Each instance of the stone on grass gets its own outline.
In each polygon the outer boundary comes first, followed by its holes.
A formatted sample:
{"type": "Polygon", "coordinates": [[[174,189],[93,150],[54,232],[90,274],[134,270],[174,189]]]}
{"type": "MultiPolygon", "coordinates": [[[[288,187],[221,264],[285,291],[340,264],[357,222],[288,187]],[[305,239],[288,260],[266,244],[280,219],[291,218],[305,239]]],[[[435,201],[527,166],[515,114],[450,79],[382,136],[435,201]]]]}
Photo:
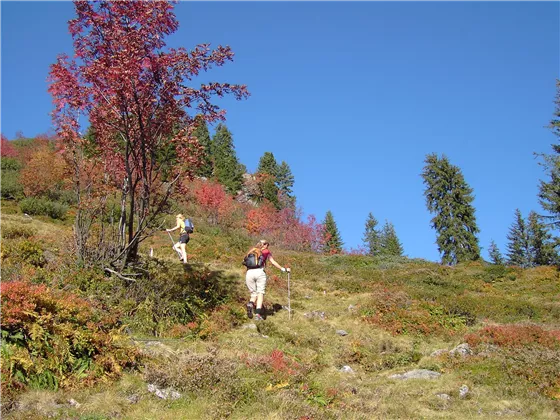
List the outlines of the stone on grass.
{"type": "Polygon", "coordinates": [[[304,316],[307,318],[312,319],[314,318],[325,319],[325,312],[321,311],[311,311],[313,312],[305,313],[304,312],[304,316]]]}
{"type": "Polygon", "coordinates": [[[447,394],[443,393],[439,394],[436,394],[436,398],[437,397],[443,400],[451,400],[451,396],[447,394]]]}
{"type": "Polygon", "coordinates": [[[346,365],[345,365],[338,371],[345,373],[355,373],[353,369],[350,366],[346,365]]]}
{"type": "Polygon", "coordinates": [[[417,369],[401,374],[397,374],[389,376],[389,378],[394,379],[406,380],[411,379],[433,379],[437,378],[442,375],[437,372],[424,369],[417,369]]]}
{"type": "Polygon", "coordinates": [[[254,323],[250,322],[252,323],[246,323],[241,326],[242,329],[257,329],[257,327],[254,323]]]}
{"type": "Polygon", "coordinates": [[[349,333],[344,330],[337,330],[336,333],[337,334],[341,336],[344,336],[349,335],[347,334],[349,333]]]}
{"type": "Polygon", "coordinates": [[[451,355],[459,355],[464,357],[470,355],[472,355],[472,351],[467,343],[463,343],[457,346],[448,353],[451,355]]]}
{"type": "Polygon", "coordinates": [[[464,385],[461,386],[459,390],[459,396],[460,398],[464,398],[468,395],[469,391],[469,390],[468,386],[464,384],[464,385]]]}
{"type": "Polygon", "coordinates": [[[157,385],[152,384],[148,384],[148,391],[155,394],[158,397],[165,400],[170,399],[174,400],[180,398],[182,395],[178,392],[174,390],[169,388],[167,389],[161,389],[156,386],[157,385]]]}
{"type": "Polygon", "coordinates": [[[75,400],[71,398],[71,399],[68,400],[68,403],[73,407],[78,408],[82,405],[75,400]]]}

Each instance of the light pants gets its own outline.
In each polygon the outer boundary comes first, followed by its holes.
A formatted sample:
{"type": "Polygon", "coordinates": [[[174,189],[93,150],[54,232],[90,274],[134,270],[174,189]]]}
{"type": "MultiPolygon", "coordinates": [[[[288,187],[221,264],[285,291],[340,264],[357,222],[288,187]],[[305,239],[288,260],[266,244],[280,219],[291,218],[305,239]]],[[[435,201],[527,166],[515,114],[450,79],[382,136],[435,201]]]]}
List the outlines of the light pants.
{"type": "Polygon", "coordinates": [[[251,299],[256,298],[260,294],[264,295],[267,280],[267,276],[263,268],[258,268],[256,269],[251,269],[247,270],[246,277],[246,284],[249,290],[251,295],[251,299]]]}

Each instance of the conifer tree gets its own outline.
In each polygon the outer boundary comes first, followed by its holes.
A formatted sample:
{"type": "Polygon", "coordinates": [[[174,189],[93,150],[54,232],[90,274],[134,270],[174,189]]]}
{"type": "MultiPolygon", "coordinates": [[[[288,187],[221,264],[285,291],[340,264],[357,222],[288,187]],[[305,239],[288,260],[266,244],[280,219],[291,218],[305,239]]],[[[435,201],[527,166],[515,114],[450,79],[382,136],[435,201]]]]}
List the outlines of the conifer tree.
{"type": "Polygon", "coordinates": [[[382,255],[397,256],[403,256],[403,249],[401,244],[396,234],[393,223],[386,221],[382,229],[380,236],[380,250],[382,255]]]}
{"type": "Polygon", "coordinates": [[[289,207],[294,208],[296,199],[293,195],[292,188],[294,184],[294,177],[288,164],[283,160],[282,163],[278,166],[277,175],[277,185],[280,192],[283,200],[284,200],[281,204],[283,208],[289,207]]]}
{"type": "Polygon", "coordinates": [[[336,223],[332,214],[330,210],[326,214],[325,219],[323,223],[324,227],[324,238],[323,252],[330,254],[338,254],[342,252],[342,247],[343,243],[340,236],[336,223]]]}
{"type": "MultiPolygon", "coordinates": [[[[544,159],[543,165],[547,174],[551,179],[547,182],[540,180],[539,191],[539,201],[544,210],[548,213],[547,217],[555,228],[560,227],[560,143],[552,144],[553,154],[547,155],[541,155],[544,159]]],[[[557,92],[555,102],[556,107],[551,121],[549,127],[558,140],[560,142],[560,80],[556,81],[557,92]]]]}
{"type": "Polygon", "coordinates": [[[498,265],[504,265],[504,259],[498,247],[494,241],[495,240],[491,240],[491,241],[488,252],[489,252],[489,256],[492,263],[498,265]]]}
{"type": "Polygon", "coordinates": [[[436,154],[430,154],[426,157],[422,175],[426,189],[424,193],[428,210],[435,215],[431,221],[432,227],[436,230],[438,250],[442,255],[442,264],[456,264],[460,262],[476,260],[480,258],[480,250],[476,234],[479,232],[475,216],[475,210],[472,204],[474,198],[472,194],[473,190],[467,184],[459,168],[451,164],[444,154],[440,160],[436,154]]]}
{"type": "Polygon", "coordinates": [[[265,199],[269,201],[278,209],[280,208],[280,204],[278,198],[277,176],[278,170],[278,166],[273,154],[270,152],[265,152],[260,159],[257,171],[260,189],[260,196],[256,198],[259,201],[265,199]]]}
{"type": "Polygon", "coordinates": [[[368,254],[374,256],[379,254],[381,250],[380,237],[380,233],[377,229],[378,222],[371,212],[370,212],[366,221],[365,227],[365,231],[363,241],[368,251],[368,254]]]}
{"type": "Polygon", "coordinates": [[[198,142],[203,148],[203,155],[201,161],[201,165],[197,171],[197,175],[203,177],[207,178],[211,178],[213,174],[212,151],[212,142],[206,122],[200,118],[196,118],[196,128],[193,133],[194,137],[196,137],[198,142]]]}
{"type": "Polygon", "coordinates": [[[238,161],[235,151],[232,136],[227,127],[223,124],[219,124],[216,129],[216,132],[213,138],[211,151],[214,159],[214,171],[213,175],[219,183],[223,184],[229,194],[236,194],[242,188],[243,182],[243,167],[238,161]]]}
{"type": "Polygon", "coordinates": [[[508,242],[507,246],[508,252],[507,251],[508,264],[523,267],[529,267],[531,264],[529,239],[526,224],[519,209],[515,209],[515,219],[509,230],[509,232],[507,236],[508,242]]]}
{"type": "Polygon", "coordinates": [[[527,229],[530,260],[532,264],[538,266],[555,264],[553,263],[557,260],[552,237],[546,226],[536,212],[531,211],[528,217],[527,229]]]}

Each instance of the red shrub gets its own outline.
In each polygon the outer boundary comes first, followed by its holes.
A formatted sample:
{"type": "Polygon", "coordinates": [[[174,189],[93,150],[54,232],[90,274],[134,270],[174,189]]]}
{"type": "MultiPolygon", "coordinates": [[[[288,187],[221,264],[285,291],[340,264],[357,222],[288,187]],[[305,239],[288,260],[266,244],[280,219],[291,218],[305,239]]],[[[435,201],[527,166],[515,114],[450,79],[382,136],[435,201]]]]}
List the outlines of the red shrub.
{"type": "Polygon", "coordinates": [[[17,151],[4,135],[1,135],[1,157],[16,157],[17,155],[17,151]]]}
{"type": "Polygon", "coordinates": [[[474,333],[468,334],[464,337],[471,346],[476,346],[484,343],[493,344],[502,347],[521,347],[533,345],[538,345],[550,348],[560,348],[560,331],[548,331],[537,325],[490,325],[474,333]]]}

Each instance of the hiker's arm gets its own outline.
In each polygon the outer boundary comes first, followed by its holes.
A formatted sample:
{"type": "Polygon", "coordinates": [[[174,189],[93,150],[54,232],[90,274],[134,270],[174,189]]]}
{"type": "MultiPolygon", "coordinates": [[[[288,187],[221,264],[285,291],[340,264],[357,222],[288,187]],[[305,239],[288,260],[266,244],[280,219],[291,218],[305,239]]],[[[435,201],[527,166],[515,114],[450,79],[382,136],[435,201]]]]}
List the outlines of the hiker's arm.
{"type": "Polygon", "coordinates": [[[175,230],[181,227],[180,223],[177,223],[177,224],[174,228],[170,229],[166,229],[167,232],[170,232],[175,230]]]}
{"type": "Polygon", "coordinates": [[[271,255],[268,259],[271,263],[272,264],[277,268],[284,272],[285,271],[287,271],[287,269],[283,267],[274,260],[272,256],[271,255]]]}

